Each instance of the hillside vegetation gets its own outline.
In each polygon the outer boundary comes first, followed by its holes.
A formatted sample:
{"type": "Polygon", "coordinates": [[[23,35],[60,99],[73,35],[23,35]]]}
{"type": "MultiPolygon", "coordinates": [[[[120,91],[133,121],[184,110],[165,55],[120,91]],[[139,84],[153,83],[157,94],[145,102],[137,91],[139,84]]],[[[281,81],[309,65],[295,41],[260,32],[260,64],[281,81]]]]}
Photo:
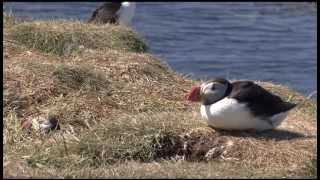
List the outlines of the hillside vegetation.
{"type": "Polygon", "coordinates": [[[297,108],[291,111],[281,126],[275,130],[253,135],[243,132],[217,132],[202,121],[199,112],[199,104],[185,101],[185,95],[194,84],[201,83],[173,71],[159,59],[148,53],[147,47],[139,35],[131,29],[122,25],[105,25],[99,26],[71,21],[18,21],[8,14],[4,14],[4,38],[3,42],[4,58],[3,117],[4,177],[87,178],[185,178],[266,177],[270,178],[293,177],[317,177],[316,132],[316,103],[285,87],[268,82],[257,82],[267,89],[279,95],[284,99],[298,104],[297,108]],[[36,131],[27,132],[20,128],[20,121],[27,118],[46,117],[50,114],[57,115],[61,129],[45,134],[36,131]]]}

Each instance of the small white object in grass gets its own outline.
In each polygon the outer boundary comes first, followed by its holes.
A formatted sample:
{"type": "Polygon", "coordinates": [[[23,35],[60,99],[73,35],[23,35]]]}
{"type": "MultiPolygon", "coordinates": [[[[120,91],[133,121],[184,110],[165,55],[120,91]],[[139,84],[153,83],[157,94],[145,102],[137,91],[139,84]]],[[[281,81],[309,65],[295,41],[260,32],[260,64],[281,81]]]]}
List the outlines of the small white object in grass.
{"type": "Polygon", "coordinates": [[[215,147],[211,149],[207,152],[205,156],[206,160],[209,160],[218,155],[219,157],[220,153],[219,153],[223,148],[224,150],[224,146],[220,146],[222,147],[215,147]]]}
{"type": "Polygon", "coordinates": [[[229,140],[226,142],[226,146],[229,147],[233,145],[234,144],[233,141],[229,140]]]}
{"type": "Polygon", "coordinates": [[[29,57],[32,53],[31,51],[26,51],[26,53],[29,57]]]}

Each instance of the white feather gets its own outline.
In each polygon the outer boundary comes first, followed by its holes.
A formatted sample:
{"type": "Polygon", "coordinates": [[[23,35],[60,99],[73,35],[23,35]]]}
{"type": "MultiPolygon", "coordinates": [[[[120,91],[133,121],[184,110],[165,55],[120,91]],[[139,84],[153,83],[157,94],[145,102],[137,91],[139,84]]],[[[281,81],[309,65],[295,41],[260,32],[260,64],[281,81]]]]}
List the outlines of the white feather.
{"type": "Polygon", "coordinates": [[[240,103],[235,99],[229,98],[225,98],[211,105],[201,105],[201,113],[202,117],[206,120],[208,124],[217,128],[229,130],[238,130],[255,129],[259,131],[271,129],[279,125],[283,121],[287,114],[287,112],[274,115],[274,116],[270,117],[269,121],[260,119],[259,117],[254,117],[250,112],[245,103],[240,103]]]}
{"type": "Polygon", "coordinates": [[[120,22],[128,25],[131,21],[134,15],[135,11],[135,3],[131,2],[122,2],[121,5],[121,7],[119,11],[119,20],[120,22]]]}

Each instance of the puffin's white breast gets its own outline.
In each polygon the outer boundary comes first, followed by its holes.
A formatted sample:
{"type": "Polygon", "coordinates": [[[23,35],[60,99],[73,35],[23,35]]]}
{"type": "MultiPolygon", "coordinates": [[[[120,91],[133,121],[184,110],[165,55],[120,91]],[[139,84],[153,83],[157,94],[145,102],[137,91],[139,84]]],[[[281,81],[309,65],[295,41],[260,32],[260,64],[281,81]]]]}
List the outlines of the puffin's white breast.
{"type": "Polygon", "coordinates": [[[229,98],[225,98],[215,103],[210,105],[201,105],[201,115],[208,123],[210,125],[218,128],[230,130],[240,130],[251,129],[262,130],[271,129],[275,127],[275,125],[279,125],[280,123],[285,117],[284,113],[280,115],[270,118],[270,120],[276,120],[272,124],[266,120],[262,120],[258,117],[253,116],[250,112],[247,106],[243,103],[239,103],[236,99],[229,98]]]}

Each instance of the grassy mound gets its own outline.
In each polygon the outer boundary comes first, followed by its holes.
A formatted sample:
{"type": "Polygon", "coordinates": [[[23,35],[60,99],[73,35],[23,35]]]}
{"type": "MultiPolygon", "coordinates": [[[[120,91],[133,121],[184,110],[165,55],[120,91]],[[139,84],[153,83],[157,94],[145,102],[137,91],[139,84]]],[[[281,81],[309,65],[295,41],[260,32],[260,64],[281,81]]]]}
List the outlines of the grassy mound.
{"type": "Polygon", "coordinates": [[[16,25],[16,20],[12,14],[10,13],[3,13],[3,24],[5,28],[7,28],[12,27],[15,23],[16,25]]]}
{"type": "Polygon", "coordinates": [[[217,132],[206,125],[201,119],[199,112],[199,104],[191,104],[186,101],[184,96],[197,81],[192,80],[175,73],[166,65],[151,55],[134,50],[137,38],[121,40],[116,42],[104,41],[118,35],[131,36],[132,31],[128,28],[109,25],[101,26],[82,24],[78,22],[38,22],[18,23],[5,28],[4,43],[4,121],[4,177],[30,176],[34,177],[143,178],[153,177],[168,178],[270,177],[316,177],[316,108],[316,103],[285,87],[268,82],[256,82],[285,99],[298,104],[297,108],[291,111],[285,121],[275,130],[254,135],[241,132],[217,132]],[[49,113],[56,115],[62,128],[45,135],[35,131],[28,133],[20,128],[21,119],[47,117],[49,113]],[[94,47],[89,37],[98,38],[94,34],[103,34],[94,47]],[[67,51],[64,46],[74,47],[73,51],[67,51]],[[76,48],[82,44],[81,51],[76,48]]]}
{"type": "Polygon", "coordinates": [[[48,22],[45,21],[41,22],[26,22],[18,24],[12,27],[9,34],[10,38],[30,48],[36,49],[46,53],[52,53],[59,56],[69,56],[73,54],[77,54],[81,52],[81,50],[86,48],[103,50],[104,49],[112,49],[136,52],[145,52],[147,48],[143,41],[138,38],[135,32],[124,26],[120,26],[104,25],[103,27],[84,24],[79,22],[57,21],[48,22]]]}

